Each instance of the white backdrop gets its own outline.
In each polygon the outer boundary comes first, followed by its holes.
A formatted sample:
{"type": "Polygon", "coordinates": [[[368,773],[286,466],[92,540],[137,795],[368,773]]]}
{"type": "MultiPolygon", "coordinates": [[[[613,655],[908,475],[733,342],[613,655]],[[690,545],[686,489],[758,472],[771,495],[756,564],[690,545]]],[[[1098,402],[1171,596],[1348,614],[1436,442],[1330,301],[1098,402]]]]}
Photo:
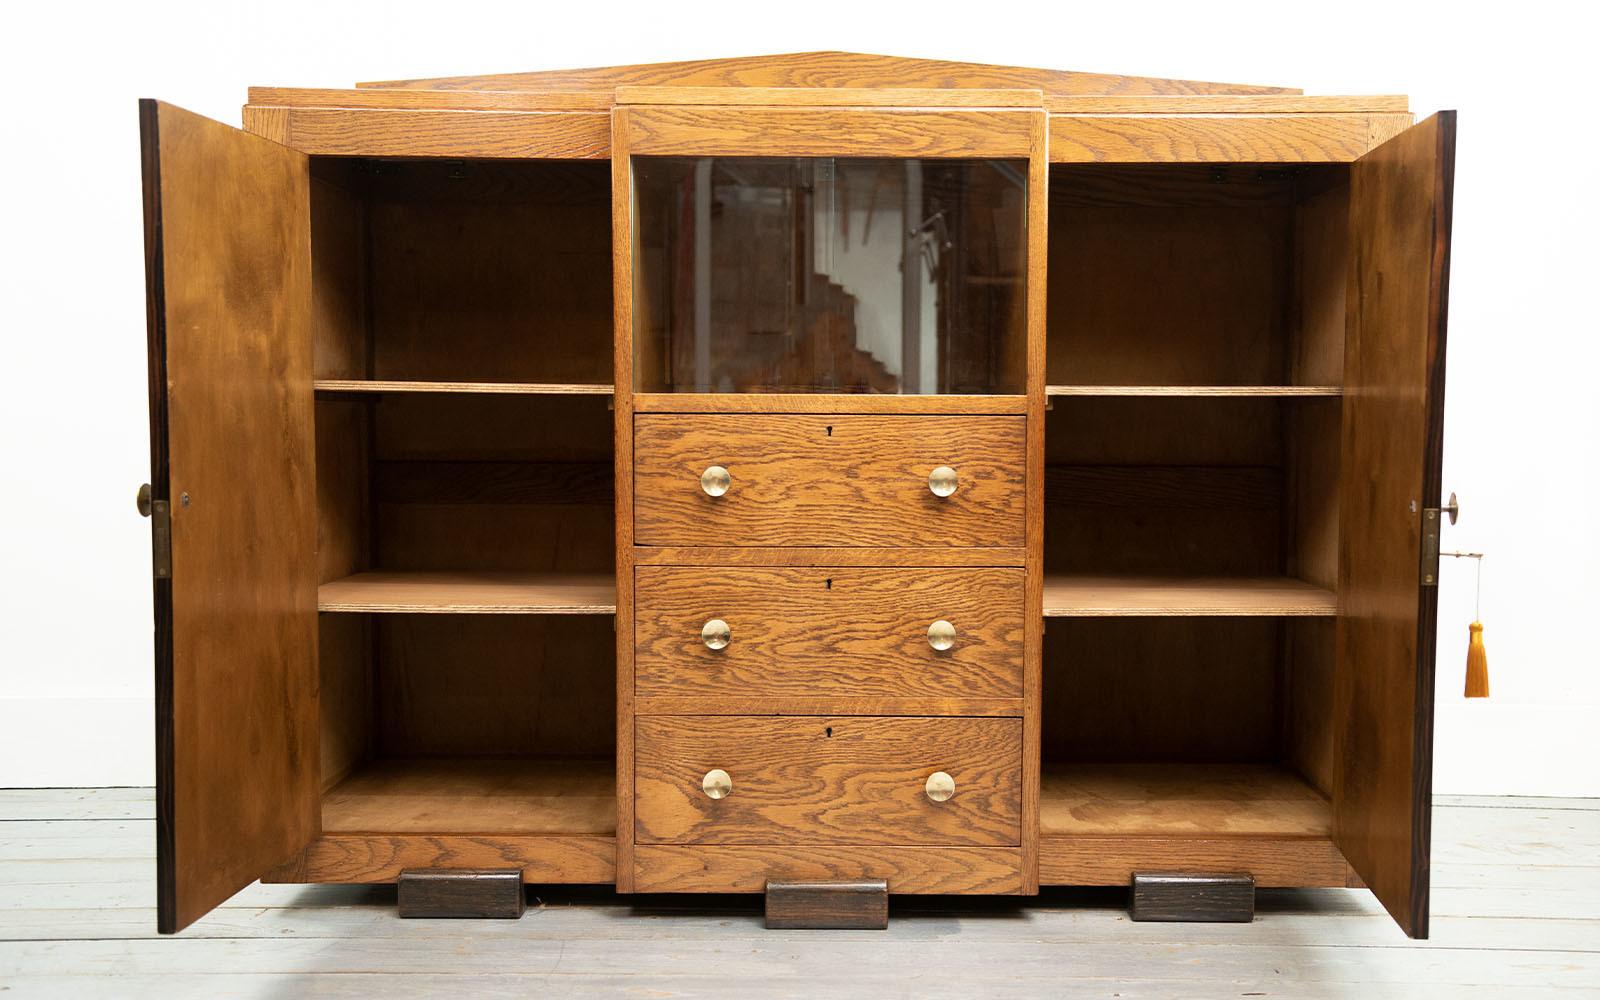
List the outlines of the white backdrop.
{"type": "Polygon", "coordinates": [[[3,268],[0,521],[0,785],[148,784],[153,776],[148,525],[134,513],[134,488],[147,478],[145,337],[135,97],[155,96],[236,125],[247,84],[346,86],[357,80],[482,73],[820,49],[838,49],[1121,73],[1297,86],[1319,94],[1408,93],[1417,112],[1460,109],[1444,483],[1461,495],[1464,515],[1444,545],[1487,550],[1483,605],[1495,698],[1470,704],[1459,697],[1472,595],[1470,565],[1447,566],[1441,591],[1436,791],[1600,795],[1600,607],[1594,501],[1600,413],[1594,296],[1597,162],[1586,36],[1552,5],[1192,3],[1113,5],[946,3],[671,4],[319,3],[285,0],[270,4],[203,2],[9,6],[0,62],[6,92],[3,268]]]}

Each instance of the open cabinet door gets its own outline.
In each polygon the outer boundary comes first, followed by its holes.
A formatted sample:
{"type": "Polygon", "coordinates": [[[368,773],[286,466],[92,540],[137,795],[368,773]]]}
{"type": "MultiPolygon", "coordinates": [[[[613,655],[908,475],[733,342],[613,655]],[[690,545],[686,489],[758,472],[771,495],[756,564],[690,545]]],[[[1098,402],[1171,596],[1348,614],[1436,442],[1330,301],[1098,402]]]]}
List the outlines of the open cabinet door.
{"type": "Polygon", "coordinates": [[[154,515],[158,926],[163,934],[180,930],[307,844],[318,829],[316,583],[310,300],[309,164],[305,155],[173,107],[146,100],[140,103],[147,277],[152,476],[144,507],[154,515]]]}
{"type": "Polygon", "coordinates": [[[1404,930],[1414,938],[1428,935],[1435,632],[1437,603],[1436,556],[1424,572],[1425,533],[1439,531],[1446,314],[1456,113],[1442,111],[1368,153],[1351,166],[1351,273],[1348,291],[1342,457],[1341,519],[1335,717],[1342,729],[1333,790],[1334,838],[1347,860],[1404,930]]]}

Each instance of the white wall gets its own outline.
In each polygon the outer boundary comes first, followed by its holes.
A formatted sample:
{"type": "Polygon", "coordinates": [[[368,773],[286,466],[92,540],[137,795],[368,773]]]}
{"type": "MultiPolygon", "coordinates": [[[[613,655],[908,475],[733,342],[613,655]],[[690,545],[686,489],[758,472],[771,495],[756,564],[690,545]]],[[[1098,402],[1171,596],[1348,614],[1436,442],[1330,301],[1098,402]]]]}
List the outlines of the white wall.
{"type": "Polygon", "coordinates": [[[1597,161],[1587,37],[1556,5],[1153,3],[1122,5],[813,2],[805,5],[370,3],[280,1],[272,5],[206,2],[10,5],[0,61],[7,96],[1,246],[1,496],[0,785],[146,783],[152,779],[148,525],[134,514],[133,489],[147,477],[142,266],[135,97],[153,95],[235,124],[247,84],[342,86],[361,79],[492,72],[830,48],[1148,75],[1295,85],[1311,93],[1410,93],[1414,109],[1460,108],[1445,481],[1461,495],[1465,514],[1445,545],[1488,550],[1483,603],[1495,699],[1468,705],[1459,696],[1471,595],[1469,567],[1447,567],[1441,594],[1437,791],[1600,795],[1600,650],[1595,518],[1599,351],[1594,314],[1597,161]]]}

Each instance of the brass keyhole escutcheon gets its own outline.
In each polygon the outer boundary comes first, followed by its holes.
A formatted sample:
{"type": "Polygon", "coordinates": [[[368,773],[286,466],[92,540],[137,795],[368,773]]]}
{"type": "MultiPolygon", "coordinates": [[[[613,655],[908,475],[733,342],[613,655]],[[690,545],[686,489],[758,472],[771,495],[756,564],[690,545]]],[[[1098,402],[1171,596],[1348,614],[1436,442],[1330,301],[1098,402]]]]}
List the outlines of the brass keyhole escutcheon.
{"type": "Polygon", "coordinates": [[[720,650],[726,648],[731,640],[731,630],[726,622],[718,618],[714,618],[707,621],[703,626],[701,636],[704,643],[710,650],[720,650]]]}
{"type": "Polygon", "coordinates": [[[700,477],[700,485],[703,492],[708,496],[714,498],[721,497],[727,493],[731,485],[731,476],[727,469],[720,466],[714,465],[707,468],[700,477]]]}
{"type": "Polygon", "coordinates": [[[927,634],[929,645],[936,651],[947,651],[953,647],[956,636],[956,630],[952,623],[942,619],[934,622],[929,626],[927,634]]]}
{"type": "Polygon", "coordinates": [[[707,796],[714,800],[720,800],[730,795],[732,789],[731,776],[723,769],[712,769],[705,774],[702,783],[702,789],[707,796]]]}
{"type": "Polygon", "coordinates": [[[928,487],[935,496],[942,498],[946,498],[952,495],[957,489],[958,481],[956,470],[947,466],[941,466],[930,472],[928,480],[928,487]]]}
{"type": "Polygon", "coordinates": [[[925,793],[932,802],[943,802],[949,800],[955,794],[955,783],[952,776],[945,772],[938,771],[929,776],[925,785],[925,793]]]}

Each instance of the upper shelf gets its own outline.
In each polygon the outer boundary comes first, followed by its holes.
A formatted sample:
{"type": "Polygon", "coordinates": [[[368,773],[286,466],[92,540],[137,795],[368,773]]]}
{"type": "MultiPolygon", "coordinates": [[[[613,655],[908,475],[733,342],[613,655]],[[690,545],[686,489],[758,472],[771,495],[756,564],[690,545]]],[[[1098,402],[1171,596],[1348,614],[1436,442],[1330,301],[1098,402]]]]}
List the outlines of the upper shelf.
{"type": "Polygon", "coordinates": [[[609,574],[517,573],[477,571],[435,572],[363,572],[322,584],[317,591],[319,612],[561,614],[614,614],[616,609],[615,580],[609,574]]]}
{"type": "Polygon", "coordinates": [[[1050,574],[1044,580],[1043,612],[1046,617],[1309,616],[1331,616],[1337,614],[1337,598],[1332,592],[1297,579],[1285,577],[1194,578],[1178,577],[1104,576],[1050,574]]]}
{"type": "Polygon", "coordinates": [[[314,381],[314,389],[319,392],[518,394],[540,395],[613,395],[615,389],[609,384],[567,383],[514,383],[320,379],[314,381]]]}
{"type": "Polygon", "coordinates": [[[1093,397],[1114,396],[1141,397],[1336,397],[1344,394],[1340,386],[1258,385],[1049,385],[1046,389],[1047,396],[1089,396],[1093,397]]]}

